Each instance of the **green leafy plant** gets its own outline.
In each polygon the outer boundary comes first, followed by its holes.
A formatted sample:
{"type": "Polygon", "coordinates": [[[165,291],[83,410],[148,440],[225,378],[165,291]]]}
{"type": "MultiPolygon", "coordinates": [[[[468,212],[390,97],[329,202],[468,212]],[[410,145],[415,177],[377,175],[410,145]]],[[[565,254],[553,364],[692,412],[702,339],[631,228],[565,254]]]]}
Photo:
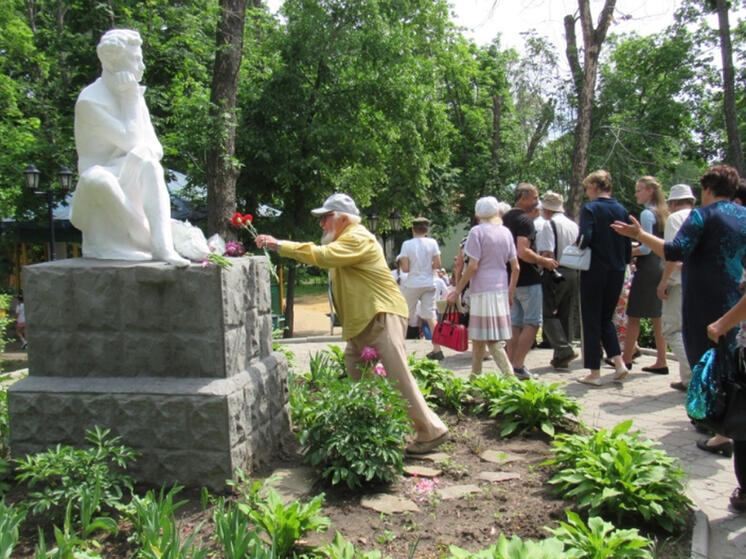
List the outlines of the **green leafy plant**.
{"type": "Polygon", "coordinates": [[[469,383],[463,379],[458,377],[451,371],[440,366],[438,362],[427,358],[418,360],[413,356],[409,356],[408,361],[409,367],[429,405],[433,407],[438,406],[463,414],[465,405],[471,403],[470,388],[469,383]]]}
{"type": "Polygon", "coordinates": [[[225,499],[221,497],[217,500],[213,511],[212,518],[215,525],[215,539],[221,544],[224,559],[242,559],[246,557],[261,557],[265,546],[263,541],[259,537],[257,531],[252,529],[248,516],[242,512],[234,505],[226,504],[225,499]]]}
{"type": "Polygon", "coordinates": [[[407,405],[396,388],[389,383],[380,373],[386,374],[380,365],[373,366],[375,359],[371,356],[359,382],[346,378],[338,378],[328,381],[322,390],[316,391],[307,403],[308,407],[298,437],[303,446],[307,463],[321,470],[321,476],[334,484],[344,482],[351,488],[358,488],[364,483],[392,482],[402,471],[405,438],[411,433],[411,425],[406,413],[407,405]]]}
{"type": "MultiPolygon", "coordinates": [[[[7,331],[8,327],[13,320],[10,312],[10,308],[12,300],[12,296],[8,294],[0,294],[0,355],[3,354],[7,341],[5,334],[7,331]]],[[[2,363],[2,359],[0,359],[0,371],[3,371],[2,363]]]]}
{"type": "Polygon", "coordinates": [[[591,517],[586,525],[577,513],[567,510],[567,522],[560,522],[558,528],[546,529],[551,533],[570,550],[582,552],[575,557],[599,559],[635,558],[652,559],[653,555],[650,551],[652,544],[650,540],[640,535],[637,529],[617,530],[613,524],[606,522],[600,517],[591,517]]]}
{"type": "Polygon", "coordinates": [[[207,551],[196,546],[194,541],[202,525],[201,523],[182,543],[180,526],[176,520],[174,514],[176,510],[185,504],[186,500],[174,502],[174,498],[180,491],[182,487],[174,486],[166,494],[162,487],[157,498],[152,490],[147,492],[143,498],[136,495],[125,509],[125,514],[131,521],[135,529],[133,539],[138,548],[138,557],[146,559],[199,559],[206,556],[207,551]]]}
{"type": "Polygon", "coordinates": [[[659,442],[640,438],[640,433],[629,433],[633,421],[629,420],[619,424],[610,432],[603,429],[591,435],[577,435],[559,434],[552,442],[553,457],[543,464],[557,467],[557,472],[548,482],[555,486],[555,492],[569,498],[575,498],[580,508],[588,511],[589,516],[601,516],[619,526],[624,522],[643,523],[648,526],[658,526],[670,532],[684,525],[687,517],[685,513],[691,502],[684,492],[684,474],[680,462],[656,447],[659,442]]]}
{"type": "Polygon", "coordinates": [[[382,556],[380,551],[376,551],[364,552],[357,550],[353,544],[345,539],[338,531],[334,539],[330,542],[317,550],[324,557],[331,559],[381,559],[382,556]]]}
{"type": "Polygon", "coordinates": [[[494,399],[502,395],[505,391],[509,390],[510,383],[510,379],[505,375],[494,373],[486,373],[478,375],[470,381],[470,387],[473,395],[478,401],[474,408],[474,413],[479,414],[483,413],[488,410],[489,402],[494,399]]]}
{"type": "Polygon", "coordinates": [[[0,502],[0,559],[10,559],[13,555],[13,551],[19,539],[19,527],[26,517],[26,512],[20,508],[13,505],[7,505],[3,498],[0,502]]]}
{"type": "Polygon", "coordinates": [[[52,449],[17,460],[17,480],[28,484],[29,488],[41,486],[40,490],[30,491],[27,500],[33,513],[40,513],[49,510],[58,512],[69,502],[73,502],[76,509],[85,494],[94,491],[100,492],[98,501],[102,505],[114,507],[120,504],[125,488],[132,491],[132,477],[124,473],[124,469],[134,460],[136,453],[133,449],[120,444],[121,437],[109,437],[110,429],[101,430],[97,425],[93,430],[89,431],[86,439],[93,447],[86,449],[77,449],[67,445],[58,445],[52,449]]]}
{"type": "Polygon", "coordinates": [[[497,543],[492,545],[485,549],[477,552],[471,552],[453,545],[449,546],[450,559],[554,559],[576,557],[565,553],[563,543],[555,538],[549,538],[537,541],[523,540],[519,536],[514,536],[509,540],[501,533],[497,543]]]}
{"type": "Polygon", "coordinates": [[[248,503],[237,503],[238,510],[245,514],[253,525],[265,532],[270,541],[273,554],[277,557],[289,557],[291,552],[298,541],[303,535],[310,531],[322,532],[329,528],[330,522],[329,518],[320,515],[324,498],[323,494],[317,495],[307,503],[296,501],[285,505],[276,491],[270,487],[266,487],[263,492],[267,495],[262,499],[258,499],[254,504],[248,503]]]}
{"type": "Polygon", "coordinates": [[[10,453],[10,447],[9,443],[10,437],[10,427],[8,406],[7,399],[7,390],[3,388],[0,388],[0,459],[9,457],[10,453]]]}
{"type": "Polygon", "coordinates": [[[521,434],[527,431],[537,428],[551,436],[555,435],[555,424],[563,420],[569,415],[577,416],[580,410],[580,405],[575,401],[569,398],[564,391],[558,389],[561,383],[554,383],[550,384],[533,380],[520,381],[514,378],[508,378],[504,391],[488,399],[488,409],[491,417],[502,417],[501,436],[505,436],[515,433],[521,434]]]}

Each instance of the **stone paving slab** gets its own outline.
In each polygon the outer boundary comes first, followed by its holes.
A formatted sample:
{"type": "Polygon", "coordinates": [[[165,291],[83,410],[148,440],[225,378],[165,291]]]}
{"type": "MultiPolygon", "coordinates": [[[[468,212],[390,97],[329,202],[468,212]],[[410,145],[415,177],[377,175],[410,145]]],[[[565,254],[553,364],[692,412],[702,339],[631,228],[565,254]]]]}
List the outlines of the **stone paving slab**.
{"type": "MultiPolygon", "coordinates": [[[[695,446],[696,440],[705,437],[694,430],[685,412],[685,393],[669,388],[669,382],[679,381],[678,364],[669,358],[670,375],[647,374],[641,371],[641,367],[653,364],[655,357],[646,353],[637,359],[631,373],[623,383],[610,383],[598,388],[578,383],[577,380],[586,374],[580,359],[573,361],[569,370],[557,371],[550,367],[551,350],[533,349],[527,357],[525,365],[543,381],[564,383],[563,389],[582,404],[581,420],[588,425],[597,428],[611,429],[617,424],[628,419],[634,420],[633,429],[642,431],[646,437],[659,441],[667,453],[680,459],[689,479],[688,494],[709,521],[709,530],[698,525],[695,531],[694,557],[703,557],[702,545],[708,550],[708,557],[715,559],[741,559],[746,557],[746,514],[738,514],[729,508],[729,496],[737,485],[731,460],[701,451],[695,446]],[[709,542],[702,542],[708,536],[709,542]]],[[[344,342],[337,338],[317,342],[312,337],[287,345],[295,353],[297,367],[307,371],[309,356],[322,350],[330,343],[344,347],[344,342]]],[[[444,347],[445,359],[440,363],[460,376],[468,377],[471,365],[471,352],[457,353],[444,347]]],[[[407,353],[422,359],[431,349],[431,343],[423,340],[407,340],[407,353]]],[[[483,372],[496,370],[491,361],[485,361],[483,372]]],[[[602,375],[613,375],[613,370],[609,367],[602,369],[602,375]]]]}

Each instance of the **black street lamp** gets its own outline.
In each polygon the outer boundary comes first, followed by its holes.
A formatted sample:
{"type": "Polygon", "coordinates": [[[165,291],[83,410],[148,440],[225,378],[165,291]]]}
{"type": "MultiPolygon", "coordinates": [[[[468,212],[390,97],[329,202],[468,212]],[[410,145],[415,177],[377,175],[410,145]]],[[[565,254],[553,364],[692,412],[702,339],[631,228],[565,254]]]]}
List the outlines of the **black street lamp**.
{"type": "MultiPolygon", "coordinates": [[[[386,241],[391,241],[394,237],[389,233],[395,233],[401,230],[401,217],[399,213],[394,210],[389,216],[389,231],[381,233],[381,238],[385,256],[388,263],[389,245],[392,243],[386,241]]],[[[375,236],[377,232],[379,223],[379,216],[375,213],[371,213],[366,216],[369,229],[375,236]]]]}
{"type": "Polygon", "coordinates": [[[51,185],[44,190],[39,190],[39,181],[41,173],[32,163],[24,171],[25,179],[27,188],[36,194],[45,194],[47,198],[50,241],[50,260],[55,260],[55,241],[54,218],[53,214],[54,206],[54,192],[59,191],[63,196],[70,190],[73,174],[66,166],[62,166],[58,174],[58,179],[61,187],[57,189],[52,189],[51,185]]]}

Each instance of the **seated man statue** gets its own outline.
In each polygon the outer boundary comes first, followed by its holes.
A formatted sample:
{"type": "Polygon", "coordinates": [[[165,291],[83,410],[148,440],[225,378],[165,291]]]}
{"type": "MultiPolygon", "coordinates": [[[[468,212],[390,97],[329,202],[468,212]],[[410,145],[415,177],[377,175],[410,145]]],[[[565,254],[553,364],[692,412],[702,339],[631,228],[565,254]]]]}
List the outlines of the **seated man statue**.
{"type": "Polygon", "coordinates": [[[101,77],[81,91],[75,106],[75,137],[80,177],[71,204],[71,223],[83,233],[82,256],[102,259],[161,260],[177,266],[186,266],[190,263],[175,251],[171,229],[170,199],[161,164],[163,149],[156,136],[144,98],[145,87],[139,85],[144,69],[139,32],[131,30],[116,29],[105,32],[96,48],[103,69],[101,77]]]}

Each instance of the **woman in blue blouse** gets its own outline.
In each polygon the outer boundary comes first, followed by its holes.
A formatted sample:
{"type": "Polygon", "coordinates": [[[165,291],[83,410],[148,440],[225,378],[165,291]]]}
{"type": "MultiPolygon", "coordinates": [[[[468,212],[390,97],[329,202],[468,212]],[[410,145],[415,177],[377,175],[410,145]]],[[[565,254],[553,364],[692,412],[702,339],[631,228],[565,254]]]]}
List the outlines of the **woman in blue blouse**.
{"type": "Polygon", "coordinates": [[[614,234],[609,226],[616,220],[626,220],[630,216],[625,209],[611,194],[612,185],[610,173],[600,169],[587,176],[583,182],[589,201],[581,210],[580,225],[581,247],[591,247],[591,262],[589,270],[580,273],[580,291],[583,340],[583,355],[584,367],[590,369],[590,373],[578,381],[593,386],[600,386],[601,346],[611,358],[617,371],[613,378],[621,381],[628,373],[623,364],[617,334],[612,318],[623,284],[625,269],[631,258],[631,244],[629,240],[614,234]]]}
{"type": "MultiPolygon", "coordinates": [[[[746,260],[746,208],[731,201],[737,189],[739,178],[737,171],[730,166],[718,165],[707,170],[700,180],[702,206],[692,210],[673,241],[665,243],[660,239],[641,230],[639,222],[633,219],[631,224],[616,221],[611,227],[622,235],[636,239],[650,247],[658,255],[672,261],[683,261],[682,274],[682,330],[687,358],[692,368],[711,345],[707,335],[707,327],[737,304],[742,295],[739,285],[746,260]]],[[[740,480],[746,473],[746,441],[734,441],[733,447],[734,461],[740,480]]],[[[746,487],[741,486],[731,499],[732,503],[743,501],[746,487]]],[[[736,328],[732,328],[725,334],[731,348],[735,347],[736,328]]]]}

